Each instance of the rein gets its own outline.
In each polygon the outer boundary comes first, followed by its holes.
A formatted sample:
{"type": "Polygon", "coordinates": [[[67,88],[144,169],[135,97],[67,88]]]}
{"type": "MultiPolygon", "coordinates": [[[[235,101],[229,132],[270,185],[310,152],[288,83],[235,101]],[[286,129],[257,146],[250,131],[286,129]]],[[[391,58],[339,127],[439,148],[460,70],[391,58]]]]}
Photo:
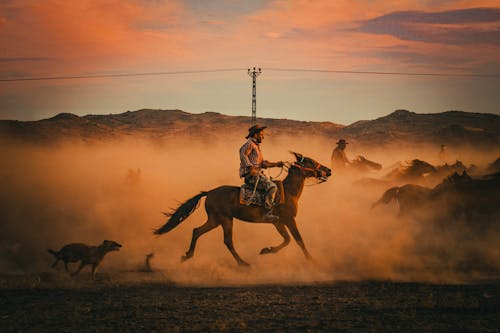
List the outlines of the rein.
{"type": "Polygon", "coordinates": [[[295,162],[293,165],[294,166],[302,170],[303,171],[310,171],[316,173],[320,168],[320,164],[318,163],[314,169],[312,168],[308,168],[301,165],[295,162]]]}
{"type": "Polygon", "coordinates": [[[316,178],[317,182],[316,180],[316,183],[310,184],[304,184],[304,186],[313,186],[318,185],[326,181],[326,179],[320,178],[316,178]]]}
{"type": "MultiPolygon", "coordinates": [[[[310,171],[308,172],[313,172],[317,181],[315,184],[307,185],[304,186],[311,186],[320,184],[326,181],[328,179],[322,176],[318,176],[318,171],[320,170],[321,166],[320,164],[316,162],[316,164],[314,168],[311,168],[305,167],[299,163],[295,162],[294,161],[293,166],[294,166],[301,170],[305,176],[305,172],[310,171]]],[[[299,162],[302,162],[304,158],[302,157],[301,161],[299,162]]]]}
{"type": "Polygon", "coordinates": [[[299,163],[303,163],[304,157],[302,157],[302,159],[298,162],[285,162],[283,166],[281,168],[279,174],[275,177],[271,177],[271,179],[275,179],[279,178],[285,169],[288,173],[288,170],[293,166],[301,170],[304,175],[304,177],[306,172],[310,172],[314,174],[314,178],[318,181],[314,184],[306,185],[303,186],[311,186],[320,184],[326,181],[327,179],[326,177],[318,176],[318,172],[322,165],[316,162],[315,166],[314,168],[310,168],[306,167],[299,163]]]}
{"type": "Polygon", "coordinates": [[[278,178],[279,177],[280,177],[283,172],[284,169],[287,169],[287,172],[290,166],[285,164],[289,164],[289,162],[285,162],[281,168],[280,167],[280,171],[279,173],[276,177],[272,177],[270,176],[273,180],[278,178]]]}

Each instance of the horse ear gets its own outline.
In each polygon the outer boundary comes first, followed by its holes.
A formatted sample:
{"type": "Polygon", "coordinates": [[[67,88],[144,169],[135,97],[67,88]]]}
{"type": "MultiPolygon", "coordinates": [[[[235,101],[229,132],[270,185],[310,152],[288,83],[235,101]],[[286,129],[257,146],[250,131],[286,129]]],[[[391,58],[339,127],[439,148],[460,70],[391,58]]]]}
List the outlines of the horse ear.
{"type": "Polygon", "coordinates": [[[303,155],[292,151],[289,152],[292,153],[295,157],[297,161],[301,161],[303,159],[303,155]]]}

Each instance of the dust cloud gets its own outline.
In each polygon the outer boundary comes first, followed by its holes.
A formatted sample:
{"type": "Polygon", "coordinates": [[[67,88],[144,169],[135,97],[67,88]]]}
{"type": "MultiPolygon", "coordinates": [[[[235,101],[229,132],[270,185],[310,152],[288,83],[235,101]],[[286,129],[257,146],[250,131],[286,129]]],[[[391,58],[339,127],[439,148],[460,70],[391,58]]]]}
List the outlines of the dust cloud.
{"type": "MultiPolygon", "coordinates": [[[[237,152],[244,139],[239,137],[228,140],[197,143],[179,138],[174,142],[156,143],[136,140],[102,143],[64,143],[54,146],[1,143],[3,164],[0,170],[0,272],[31,272],[50,271],[54,259],[47,251],[48,247],[55,250],[75,241],[97,246],[106,238],[123,244],[121,251],[108,254],[101,264],[101,271],[109,270],[131,272],[143,269],[145,256],[153,252],[152,268],[176,283],[195,285],[222,285],[319,282],[337,280],[387,279],[413,281],[452,282],[475,276],[475,271],[456,269],[467,251],[499,270],[498,234],[477,235],[468,238],[464,247],[464,235],[455,227],[453,232],[439,232],[416,220],[400,216],[396,204],[370,209],[372,205],[389,186],[352,185],[362,177],[382,178],[396,162],[418,158],[437,164],[437,147],[369,148],[350,143],[346,154],[351,158],[359,154],[384,165],[381,171],[368,174],[334,172],[330,180],[320,185],[309,179],[299,202],[298,227],[314,260],[308,262],[294,240],[278,254],[259,255],[260,249],[281,243],[281,237],[272,225],[246,223],[234,220],[234,244],[241,257],[253,266],[249,269],[239,268],[224,244],[221,227],[200,237],[193,259],[181,264],[180,258],[189,247],[192,229],[204,223],[206,219],[203,203],[189,218],[171,232],[155,237],[151,231],[167,221],[162,213],[198,193],[222,185],[239,185],[237,152]]],[[[271,161],[293,161],[290,150],[299,152],[329,166],[330,155],[337,139],[290,138],[271,134],[263,143],[264,156],[271,161]]],[[[449,153],[449,164],[457,158],[468,164],[485,165],[498,157],[499,151],[484,153],[459,150],[449,153]]],[[[273,177],[284,178],[279,169],[272,169],[267,172],[273,177]]],[[[432,216],[433,211],[423,212],[432,216]]]]}

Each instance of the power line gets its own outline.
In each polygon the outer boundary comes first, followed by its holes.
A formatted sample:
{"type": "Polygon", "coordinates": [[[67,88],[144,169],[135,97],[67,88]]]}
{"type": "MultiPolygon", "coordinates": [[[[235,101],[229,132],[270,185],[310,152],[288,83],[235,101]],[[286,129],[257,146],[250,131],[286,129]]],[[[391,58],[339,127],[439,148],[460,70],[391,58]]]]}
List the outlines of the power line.
{"type": "Polygon", "coordinates": [[[64,80],[83,79],[106,78],[116,78],[129,77],[150,76],[170,75],[185,74],[196,74],[218,72],[243,71],[247,68],[229,68],[227,69],[215,69],[199,70],[181,71],[159,72],[130,73],[105,74],[87,75],[56,76],[38,77],[11,78],[0,78],[0,82],[28,81],[56,80],[64,80]]]}
{"type": "Polygon", "coordinates": [[[389,75],[414,76],[430,76],[453,77],[483,77],[490,78],[500,77],[500,74],[492,74],[470,73],[449,73],[429,72],[425,73],[413,72],[393,72],[371,71],[359,71],[337,70],[310,69],[279,68],[263,68],[269,71],[296,72],[310,72],[325,73],[348,74],[389,75]]]}
{"type": "MultiPolygon", "coordinates": [[[[41,77],[6,78],[0,78],[0,82],[34,81],[53,80],[97,79],[104,78],[117,78],[130,77],[151,76],[172,75],[195,74],[240,71],[246,71],[248,68],[228,68],[226,69],[217,69],[195,70],[179,71],[157,72],[129,73],[104,74],[88,75],[49,76],[41,77]]],[[[409,76],[422,76],[445,77],[467,77],[490,78],[496,78],[500,77],[500,74],[463,73],[418,72],[395,72],[373,71],[332,70],[318,69],[294,68],[261,68],[269,71],[292,72],[330,73],[335,74],[375,75],[409,76]]]]}

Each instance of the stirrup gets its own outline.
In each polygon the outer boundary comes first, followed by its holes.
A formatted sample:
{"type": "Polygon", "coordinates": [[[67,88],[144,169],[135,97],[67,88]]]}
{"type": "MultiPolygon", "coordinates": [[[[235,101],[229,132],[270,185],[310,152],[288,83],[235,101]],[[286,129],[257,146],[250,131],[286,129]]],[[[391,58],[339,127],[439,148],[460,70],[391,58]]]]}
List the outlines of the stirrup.
{"type": "Polygon", "coordinates": [[[272,210],[268,211],[267,211],[265,215],[263,215],[263,221],[275,222],[279,220],[279,216],[273,214],[272,210]]]}

